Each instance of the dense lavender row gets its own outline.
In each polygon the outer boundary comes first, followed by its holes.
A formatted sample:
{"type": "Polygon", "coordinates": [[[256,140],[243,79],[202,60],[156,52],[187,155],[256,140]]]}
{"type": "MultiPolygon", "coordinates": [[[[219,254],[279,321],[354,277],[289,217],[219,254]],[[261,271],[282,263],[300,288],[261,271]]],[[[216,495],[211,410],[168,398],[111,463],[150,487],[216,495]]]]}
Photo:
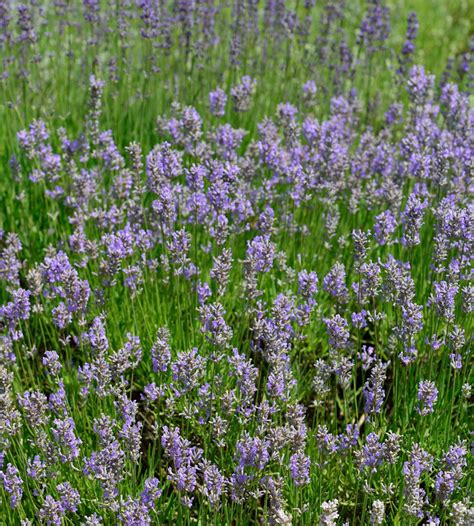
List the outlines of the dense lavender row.
{"type": "Polygon", "coordinates": [[[104,97],[106,126],[115,128],[121,147],[136,139],[150,148],[154,116],[167,110],[173,100],[192,105],[204,114],[207,93],[219,84],[228,90],[245,74],[257,79],[259,88],[251,117],[245,119],[246,126],[254,131],[256,122],[275,110],[278,103],[295,99],[300,86],[310,78],[317,83],[318,91],[314,96],[316,113],[327,115],[331,98],[357,88],[366,107],[366,120],[376,120],[388,99],[395,75],[398,86],[402,84],[410,66],[429,49],[427,66],[439,74],[440,86],[451,80],[464,87],[473,85],[471,62],[474,49],[469,40],[472,11],[465,0],[440,1],[436,11],[420,0],[422,25],[416,14],[397,4],[402,0],[388,0],[396,16],[392,17],[385,0],[264,0],[231,0],[227,3],[216,0],[25,0],[0,0],[0,119],[7,119],[10,125],[0,128],[0,139],[13,150],[17,131],[39,117],[54,123],[55,127],[67,125],[78,133],[84,98],[86,80],[91,74],[108,81],[104,97]]]}
{"type": "Polygon", "coordinates": [[[469,97],[471,58],[467,52],[438,79],[413,60],[419,21],[411,14],[401,51],[389,47],[390,15],[384,2],[372,0],[355,25],[356,42],[345,41],[348,14],[339,2],[324,2],[322,22],[313,33],[313,3],[306,1],[292,10],[282,2],[236,2],[233,8],[206,3],[113,2],[114,9],[89,0],[82,4],[63,2],[17,4],[0,1],[5,91],[22,79],[25,96],[9,106],[18,115],[3,136],[13,135],[3,167],[0,260],[0,524],[11,525],[269,525],[472,525],[472,338],[474,299],[472,272],[474,212],[472,190],[474,112],[469,97]],[[155,64],[131,60],[141,38],[150,58],[185,53],[186,76],[181,70],[173,82],[208,75],[194,105],[185,94],[159,116],[132,112],[117,120],[127,87],[139,89],[130,65],[155,74],[155,64]],[[89,51],[84,63],[70,55],[72,80],[80,68],[88,81],[81,100],[66,119],[58,119],[50,99],[41,112],[30,106],[38,87],[45,91],[57,57],[72,50],[55,44],[58,34],[72,35],[70,20],[77,20],[78,38],[89,51]],[[320,72],[301,64],[303,80],[289,96],[257,109],[267,91],[261,51],[289,65],[310,40],[318,43],[320,72]],[[232,71],[217,60],[230,16],[229,61],[254,58],[254,64],[232,71]],[[104,65],[119,48],[129,60],[117,79],[105,77],[104,65]],[[383,53],[392,56],[391,88],[377,97],[383,53]],[[32,49],[44,46],[33,67],[32,49]],[[37,117],[14,130],[30,113],[37,117]],[[50,50],[40,32],[51,35],[50,50]]]}

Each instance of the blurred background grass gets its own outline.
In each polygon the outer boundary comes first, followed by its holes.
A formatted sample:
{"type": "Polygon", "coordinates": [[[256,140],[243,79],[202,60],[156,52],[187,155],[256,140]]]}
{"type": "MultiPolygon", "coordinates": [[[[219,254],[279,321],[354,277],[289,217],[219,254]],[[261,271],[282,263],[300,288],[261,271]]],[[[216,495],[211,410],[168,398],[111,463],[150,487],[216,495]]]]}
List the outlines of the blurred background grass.
{"type": "MultiPolygon", "coordinates": [[[[127,70],[122,69],[120,41],[113,26],[98,47],[86,44],[88,27],[83,20],[79,2],[72,2],[78,9],[73,20],[81,23],[79,29],[66,27],[61,35],[53,33],[61,26],[54,18],[42,29],[38,43],[29,50],[30,75],[27,81],[17,77],[21,59],[19,53],[12,55],[4,47],[1,52],[4,63],[10,61],[12,70],[9,77],[0,81],[0,158],[4,164],[16,147],[16,131],[26,126],[34,118],[43,118],[54,127],[62,125],[75,132],[81,130],[87,95],[88,76],[94,71],[99,78],[108,78],[110,58],[116,58],[119,78],[106,86],[104,121],[117,134],[122,146],[135,139],[150,147],[154,142],[155,116],[168,111],[173,100],[196,106],[205,121],[209,118],[207,94],[218,85],[229,88],[244,74],[254,75],[258,81],[258,89],[251,115],[243,117],[233,114],[225,116],[236,125],[245,124],[252,132],[252,123],[273,112],[279,102],[295,99],[303,82],[320,74],[313,57],[318,51],[315,37],[320,29],[320,18],[325,2],[317,2],[311,11],[312,27],[308,46],[301,50],[295,41],[288,53],[287,62],[282,64],[280,53],[269,53],[267,59],[258,61],[263,52],[253,41],[244,49],[240,65],[234,67],[229,63],[228,42],[217,45],[203,60],[203,64],[185,63],[182,46],[174,46],[168,55],[156,53],[160,71],[154,75],[149,73],[148,60],[152,55],[148,42],[138,36],[140,31],[135,27],[137,37],[126,52],[129,58],[127,70]],[[32,62],[34,54],[43,57],[37,65],[32,62]],[[67,52],[72,52],[75,58],[69,59],[67,52]]],[[[414,61],[439,76],[445,69],[449,59],[456,59],[468,51],[473,33],[474,4],[468,0],[435,1],[419,0],[391,0],[386,4],[390,7],[392,28],[387,47],[400,50],[404,41],[408,14],[414,10],[418,15],[419,25],[414,61]]],[[[365,0],[347,1],[343,24],[353,53],[357,53],[355,42],[359,24],[367,6],[365,0]]],[[[396,57],[384,54],[372,84],[381,96],[391,90],[396,57]]],[[[232,19],[232,8],[221,2],[218,32],[228,34],[232,19]]],[[[327,111],[330,93],[322,93],[318,106],[320,112],[327,111]]],[[[286,3],[294,6],[301,16],[305,14],[302,2],[286,3]]],[[[365,79],[358,78],[354,83],[361,91],[366,88],[365,79]]],[[[324,85],[324,77],[320,75],[319,82],[324,85]]]]}

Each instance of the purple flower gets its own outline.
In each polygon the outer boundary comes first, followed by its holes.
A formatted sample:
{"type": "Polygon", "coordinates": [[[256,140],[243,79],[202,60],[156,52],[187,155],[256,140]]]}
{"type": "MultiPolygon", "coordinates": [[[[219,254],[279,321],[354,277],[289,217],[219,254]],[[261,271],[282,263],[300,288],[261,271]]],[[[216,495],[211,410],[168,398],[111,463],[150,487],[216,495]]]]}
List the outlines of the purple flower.
{"type": "Polygon", "coordinates": [[[20,505],[23,493],[23,481],[19,475],[19,471],[16,467],[9,463],[5,471],[0,471],[0,480],[6,493],[10,495],[10,504],[11,508],[15,508],[20,505]]]}
{"type": "Polygon", "coordinates": [[[319,405],[321,403],[321,399],[330,392],[329,381],[332,371],[331,367],[323,360],[319,358],[314,365],[316,370],[315,375],[313,379],[313,388],[315,392],[316,397],[316,401],[319,405]]]}
{"type": "Polygon", "coordinates": [[[94,319],[90,328],[87,332],[83,333],[82,337],[92,348],[95,352],[102,353],[108,350],[109,344],[106,333],[103,317],[99,316],[94,319]]]}
{"type": "Polygon", "coordinates": [[[356,446],[358,441],[359,435],[359,429],[358,425],[354,424],[347,424],[345,433],[337,435],[336,439],[337,449],[339,452],[343,452],[352,448],[356,446]]]}
{"type": "Polygon", "coordinates": [[[461,354],[450,353],[450,363],[452,368],[456,370],[458,370],[462,369],[463,364],[462,362],[462,358],[461,354]]]}
{"type": "Polygon", "coordinates": [[[147,403],[151,403],[155,401],[164,395],[164,391],[163,388],[158,388],[154,382],[151,383],[144,386],[142,398],[147,403]]]}
{"type": "Polygon", "coordinates": [[[55,500],[51,495],[47,495],[44,500],[43,504],[38,512],[38,516],[46,525],[51,526],[61,526],[65,512],[63,508],[62,504],[59,500],[55,500]]]}
{"type": "Polygon", "coordinates": [[[379,436],[375,433],[370,433],[366,439],[366,444],[362,446],[362,450],[357,452],[356,454],[360,469],[368,468],[370,472],[375,472],[382,463],[385,457],[385,451],[384,444],[380,440],[379,436]]]}
{"type": "Polygon", "coordinates": [[[201,330],[204,334],[206,334],[210,342],[219,347],[227,347],[230,343],[233,333],[231,329],[224,319],[225,311],[223,307],[220,303],[214,303],[199,307],[199,311],[202,325],[201,330]]]}
{"type": "Polygon", "coordinates": [[[229,276],[232,269],[232,264],[233,260],[232,255],[232,251],[229,249],[223,249],[222,253],[218,256],[214,258],[214,262],[213,267],[210,272],[210,276],[216,281],[218,288],[218,295],[221,296],[224,294],[229,280],[229,276]]]}
{"type": "Polygon", "coordinates": [[[349,342],[350,334],[347,329],[348,325],[347,321],[338,314],[337,314],[330,318],[326,318],[323,320],[326,326],[327,332],[329,336],[329,345],[335,349],[343,349],[347,348],[349,342]]]}
{"type": "Polygon", "coordinates": [[[295,485],[299,486],[308,484],[310,481],[310,468],[311,462],[308,456],[301,452],[297,452],[291,456],[290,461],[290,468],[291,476],[295,485]]]}
{"type": "Polygon", "coordinates": [[[57,451],[60,461],[64,463],[73,461],[74,459],[79,457],[79,447],[82,443],[81,439],[76,436],[75,431],[75,425],[74,420],[70,417],[62,419],[58,418],[54,420],[54,426],[52,429],[52,434],[57,447],[57,451]]]}
{"type": "Polygon", "coordinates": [[[401,53],[398,59],[399,63],[399,67],[396,72],[400,75],[405,75],[407,70],[407,66],[412,62],[412,57],[414,53],[415,49],[415,41],[417,36],[418,30],[418,19],[416,13],[413,12],[408,15],[406,36],[405,37],[405,41],[402,48],[401,53]]]}
{"type": "Polygon", "coordinates": [[[140,499],[135,499],[130,497],[122,500],[119,511],[117,515],[117,518],[120,524],[127,526],[151,526],[151,521],[148,508],[142,503],[140,499]]]}
{"type": "Polygon", "coordinates": [[[246,432],[244,432],[243,437],[236,443],[236,457],[238,462],[237,471],[243,473],[243,470],[248,467],[252,467],[262,471],[270,459],[269,455],[268,446],[268,442],[257,437],[252,437],[246,432]]]}
{"type": "Polygon", "coordinates": [[[152,366],[154,372],[166,372],[171,358],[171,353],[169,340],[170,338],[170,333],[166,327],[163,327],[158,330],[158,333],[156,339],[151,349],[152,366]]]}
{"type": "Polygon", "coordinates": [[[77,508],[80,502],[80,496],[79,492],[72,487],[69,482],[65,482],[58,485],[57,490],[60,496],[60,501],[64,512],[71,512],[73,513],[77,511],[77,508]]]}
{"type": "Polygon", "coordinates": [[[419,383],[417,396],[419,403],[416,409],[419,414],[424,416],[433,413],[436,402],[438,398],[438,390],[433,382],[428,380],[424,380],[419,383]]]}
{"type": "Polygon", "coordinates": [[[173,150],[170,144],[166,142],[155,146],[152,151],[148,154],[146,161],[146,165],[147,181],[150,191],[158,195],[160,187],[170,179],[173,179],[182,173],[181,155],[180,152],[173,150]]]}
{"type": "Polygon", "coordinates": [[[360,352],[359,351],[358,356],[362,362],[362,367],[364,371],[365,371],[369,370],[372,364],[375,360],[376,358],[373,347],[365,345],[363,345],[360,352]]]}
{"type": "Polygon", "coordinates": [[[47,368],[48,373],[54,376],[58,375],[62,367],[59,361],[59,357],[56,351],[46,351],[43,357],[42,361],[43,365],[47,368]]]}
{"type": "Polygon", "coordinates": [[[264,236],[257,236],[252,241],[248,241],[247,246],[246,259],[251,269],[257,272],[269,272],[272,267],[275,254],[275,244],[270,241],[270,237],[268,235],[264,236]]]}
{"type": "Polygon", "coordinates": [[[361,230],[353,230],[352,234],[354,254],[355,269],[359,268],[362,263],[366,260],[367,256],[368,249],[370,241],[370,232],[365,232],[361,230]]]}
{"type": "Polygon", "coordinates": [[[395,123],[399,123],[403,121],[403,106],[399,103],[392,103],[384,115],[386,125],[389,126],[393,125],[395,123]]]}
{"type": "Polygon", "coordinates": [[[368,3],[368,10],[361,22],[357,39],[358,45],[366,45],[368,53],[373,53],[383,46],[389,35],[390,31],[390,13],[389,8],[384,5],[380,0],[373,0],[368,3]]]}
{"type": "Polygon", "coordinates": [[[173,382],[171,386],[174,390],[177,396],[181,396],[199,386],[199,382],[205,372],[204,365],[204,359],[200,356],[197,348],[193,348],[192,350],[185,352],[178,353],[177,359],[171,365],[171,367],[173,382]]]}
{"type": "Polygon", "coordinates": [[[366,322],[367,311],[363,309],[363,310],[357,313],[358,312],[353,312],[351,316],[352,323],[355,328],[361,329],[367,327],[367,320],[366,322]]]}
{"type": "Polygon", "coordinates": [[[347,303],[349,296],[347,287],[345,282],[346,274],[344,266],[340,263],[336,263],[331,269],[328,274],[324,278],[323,283],[323,287],[325,291],[335,298],[338,302],[343,303],[347,303]]]}
{"type": "Polygon", "coordinates": [[[320,451],[322,451],[328,454],[335,454],[338,450],[338,444],[337,437],[329,432],[326,425],[318,425],[316,433],[316,442],[320,451]]]}
{"type": "Polygon", "coordinates": [[[208,283],[206,282],[198,282],[196,286],[196,293],[197,291],[198,301],[199,305],[203,306],[206,302],[212,295],[212,292],[210,287],[208,283]]]}
{"type": "Polygon", "coordinates": [[[453,492],[457,489],[457,485],[463,476],[463,468],[467,466],[466,455],[467,457],[467,451],[463,444],[456,444],[458,445],[451,446],[443,458],[443,468],[435,476],[435,490],[438,497],[443,501],[449,499],[453,492]]]}
{"type": "Polygon", "coordinates": [[[418,21],[416,13],[413,12],[408,15],[407,30],[406,35],[406,39],[401,53],[405,55],[412,54],[414,50],[414,45],[413,43],[416,38],[418,30],[418,21]]]}
{"type": "Polygon", "coordinates": [[[404,210],[401,215],[401,222],[403,227],[401,240],[403,245],[410,247],[420,244],[420,231],[423,221],[424,210],[427,206],[427,201],[421,201],[414,191],[409,196],[404,210]]]}
{"type": "Polygon", "coordinates": [[[58,306],[52,309],[52,314],[53,322],[59,329],[63,329],[72,322],[72,313],[68,309],[65,303],[61,302],[58,306]]]}
{"type": "Polygon", "coordinates": [[[211,114],[220,117],[224,116],[225,112],[225,108],[227,100],[227,96],[224,90],[220,88],[215,88],[217,89],[209,93],[209,100],[210,110],[211,114]]]}
{"type": "Polygon", "coordinates": [[[428,453],[421,449],[418,444],[414,444],[410,453],[409,458],[403,465],[403,473],[405,481],[405,502],[404,509],[408,514],[419,518],[423,518],[423,508],[425,504],[426,491],[421,486],[421,477],[423,472],[431,470],[432,458],[428,453]]]}
{"type": "Polygon", "coordinates": [[[241,78],[241,83],[231,88],[231,94],[234,110],[234,111],[239,112],[247,112],[250,108],[252,95],[256,92],[256,82],[257,81],[248,76],[245,76],[241,78]]]}
{"type": "Polygon", "coordinates": [[[365,400],[365,404],[364,411],[370,415],[380,413],[385,396],[385,390],[382,388],[386,379],[386,373],[389,363],[384,363],[380,361],[377,361],[371,371],[369,381],[364,385],[363,393],[365,400]]]}
{"type": "Polygon", "coordinates": [[[397,226],[395,217],[390,210],[386,210],[388,211],[383,212],[375,217],[374,236],[376,240],[380,245],[384,245],[389,243],[391,235],[395,232],[397,226]]]}
{"type": "Polygon", "coordinates": [[[47,495],[45,498],[42,506],[37,515],[48,525],[59,526],[63,523],[63,518],[68,512],[75,513],[80,502],[80,496],[78,491],[73,488],[68,482],[64,482],[64,483],[57,485],[56,489],[60,496],[59,500],[55,500],[51,495],[47,495]]]}
{"type": "Polygon", "coordinates": [[[66,416],[68,412],[67,406],[67,402],[66,393],[64,386],[64,382],[61,378],[58,382],[58,387],[57,391],[50,394],[48,398],[48,404],[50,409],[57,415],[66,416]]]}
{"type": "Polygon", "coordinates": [[[3,323],[8,326],[10,335],[13,340],[20,340],[23,336],[22,331],[17,328],[20,321],[29,319],[31,307],[30,304],[30,291],[20,288],[12,291],[12,301],[11,301],[4,305],[0,306],[0,323],[3,323]]]}
{"type": "Polygon", "coordinates": [[[237,383],[238,391],[235,395],[238,401],[237,411],[248,417],[255,409],[253,404],[254,400],[254,396],[257,390],[257,381],[259,370],[254,366],[250,360],[247,360],[243,354],[239,354],[237,349],[233,349],[233,356],[228,359],[229,363],[232,367],[230,374],[237,378],[237,383]]]}
{"type": "Polygon", "coordinates": [[[196,447],[192,447],[189,441],[181,437],[179,428],[174,428],[170,429],[164,425],[161,442],[167,456],[172,460],[173,466],[168,469],[168,478],[176,488],[180,492],[184,493],[182,503],[190,507],[192,504],[192,498],[188,495],[193,493],[197,486],[197,479],[198,465],[202,456],[202,450],[196,447]]]}
{"type": "Polygon", "coordinates": [[[140,496],[141,501],[143,505],[150,509],[154,507],[157,500],[158,500],[162,493],[161,489],[159,487],[160,482],[158,478],[152,477],[145,480],[144,488],[140,496]]]}
{"type": "Polygon", "coordinates": [[[438,315],[446,319],[446,321],[451,323],[454,321],[455,299],[458,292],[459,288],[456,284],[451,284],[444,281],[433,283],[434,293],[429,297],[428,305],[434,305],[435,308],[438,315]]]}
{"type": "Polygon", "coordinates": [[[36,428],[46,424],[48,419],[47,412],[48,409],[46,396],[42,393],[38,391],[25,391],[22,395],[18,394],[18,401],[19,405],[23,410],[27,421],[32,428],[36,428]]]}
{"type": "Polygon", "coordinates": [[[418,107],[423,106],[429,96],[434,84],[434,75],[427,75],[423,66],[415,65],[410,70],[407,85],[407,91],[414,107],[418,107]]]}
{"type": "Polygon", "coordinates": [[[308,272],[307,270],[302,270],[298,275],[298,292],[302,297],[309,307],[314,307],[316,301],[314,298],[318,291],[318,277],[315,271],[308,272]]]}
{"type": "Polygon", "coordinates": [[[184,228],[171,233],[171,239],[168,240],[168,249],[170,253],[172,263],[175,265],[175,275],[189,275],[193,273],[191,262],[188,255],[191,245],[191,236],[184,228]]]}
{"type": "Polygon", "coordinates": [[[34,480],[38,480],[40,481],[47,478],[47,463],[40,459],[39,455],[36,455],[33,460],[29,459],[28,458],[28,462],[27,475],[34,480]]]}
{"type": "Polygon", "coordinates": [[[5,241],[5,247],[0,252],[0,279],[3,280],[13,287],[20,287],[19,274],[22,264],[18,257],[19,252],[22,250],[22,245],[17,235],[13,233],[9,233],[5,241]]]}
{"type": "Polygon", "coordinates": [[[98,451],[94,451],[89,457],[84,459],[84,466],[83,470],[86,475],[96,479],[100,482],[104,492],[104,497],[106,501],[114,499],[118,493],[117,484],[124,478],[125,458],[125,454],[117,440],[113,437],[111,429],[106,429],[101,431],[104,443],[103,448],[98,451]]]}
{"type": "Polygon", "coordinates": [[[217,506],[226,490],[226,480],[225,478],[217,466],[205,460],[201,461],[201,468],[203,475],[203,479],[204,483],[202,488],[202,492],[212,506],[217,506]]]}

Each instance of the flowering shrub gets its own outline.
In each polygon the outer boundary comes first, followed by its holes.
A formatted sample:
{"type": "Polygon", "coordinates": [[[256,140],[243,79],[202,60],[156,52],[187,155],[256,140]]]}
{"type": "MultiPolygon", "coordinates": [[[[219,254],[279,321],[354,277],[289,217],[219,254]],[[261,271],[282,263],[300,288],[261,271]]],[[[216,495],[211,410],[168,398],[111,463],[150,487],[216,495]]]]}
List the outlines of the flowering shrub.
{"type": "Polygon", "coordinates": [[[401,46],[391,34],[389,6],[381,0],[369,0],[356,14],[339,2],[234,2],[231,7],[212,2],[89,1],[79,2],[0,2],[2,69],[1,112],[14,111],[3,133],[7,161],[2,156],[0,258],[0,490],[2,524],[92,525],[211,524],[335,525],[350,524],[473,524],[474,508],[470,500],[472,369],[470,346],[474,300],[472,272],[474,210],[472,200],[472,50],[453,58],[438,77],[417,61],[418,17],[410,12],[401,46]],[[164,99],[154,110],[157,89],[164,99]]]}

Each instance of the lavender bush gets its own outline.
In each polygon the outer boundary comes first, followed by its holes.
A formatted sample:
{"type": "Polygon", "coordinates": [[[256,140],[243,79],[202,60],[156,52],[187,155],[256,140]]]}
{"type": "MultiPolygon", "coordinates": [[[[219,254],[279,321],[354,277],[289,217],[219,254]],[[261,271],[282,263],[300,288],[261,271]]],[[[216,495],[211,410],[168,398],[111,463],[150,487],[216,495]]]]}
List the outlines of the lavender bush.
{"type": "Polygon", "coordinates": [[[418,11],[392,17],[392,3],[381,0],[304,2],[100,0],[0,2],[0,161],[2,169],[0,204],[0,523],[7,525],[296,525],[473,525],[472,365],[474,217],[472,190],[474,112],[472,102],[474,48],[463,16],[464,2],[445,2],[436,13],[422,0],[418,11]]]}

